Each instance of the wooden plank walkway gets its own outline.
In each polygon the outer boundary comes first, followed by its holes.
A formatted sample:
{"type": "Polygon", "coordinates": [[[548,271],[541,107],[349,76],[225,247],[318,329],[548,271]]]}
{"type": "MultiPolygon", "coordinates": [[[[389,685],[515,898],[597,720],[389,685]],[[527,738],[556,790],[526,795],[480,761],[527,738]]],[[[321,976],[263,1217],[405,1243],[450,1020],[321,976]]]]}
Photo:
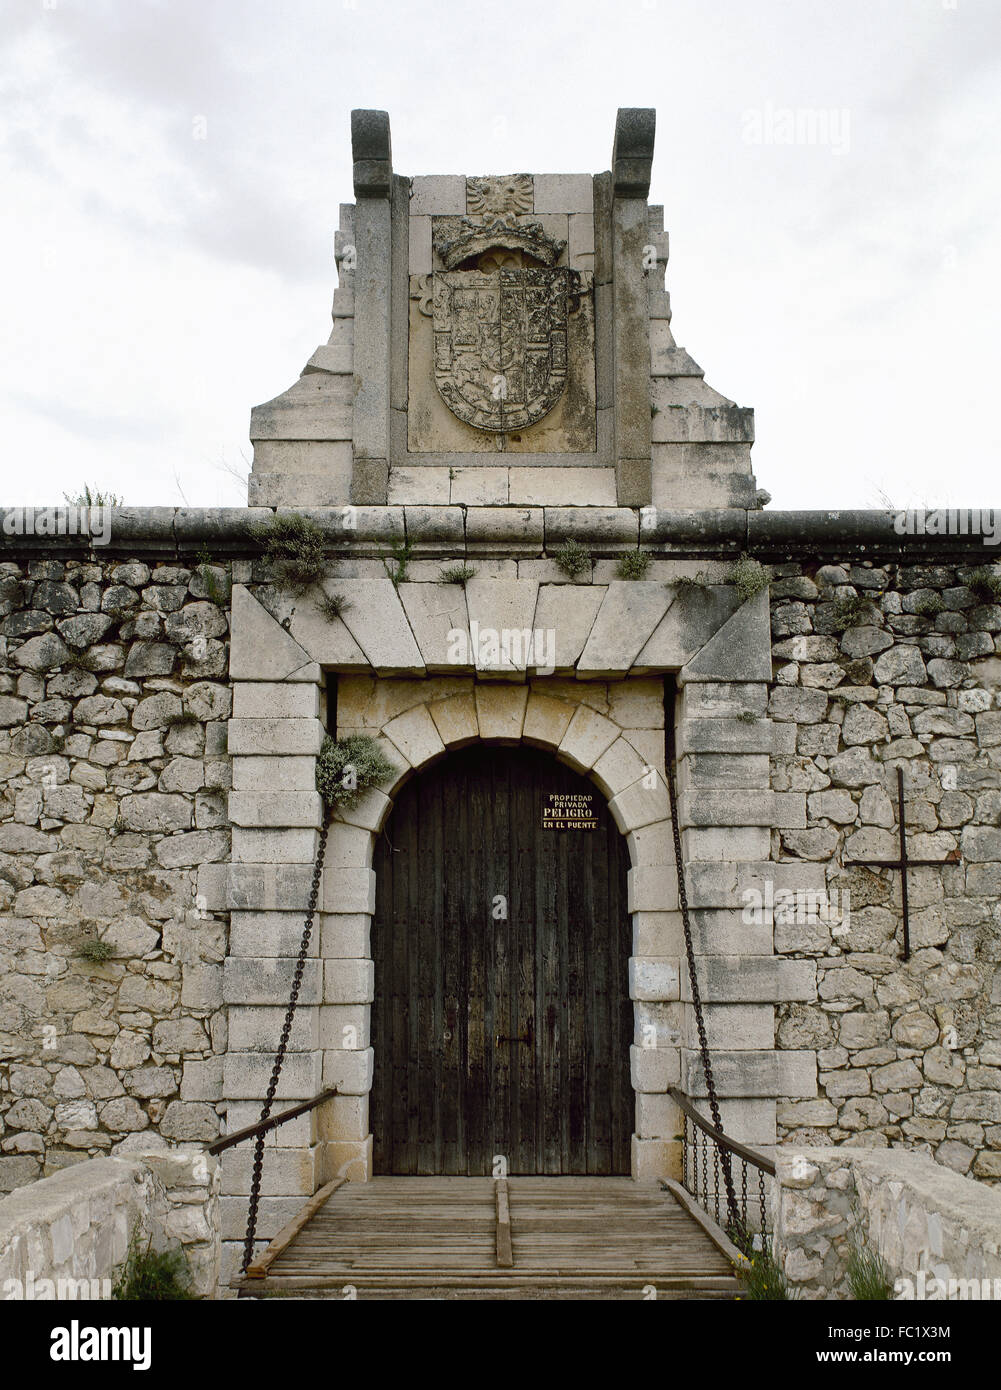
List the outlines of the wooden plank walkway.
{"type": "Polygon", "coordinates": [[[241,1297],[386,1298],[641,1298],[656,1290],[658,1298],[733,1297],[738,1290],[724,1238],[707,1223],[701,1224],[674,1194],[655,1182],[639,1183],[625,1177],[514,1177],[495,1183],[491,1178],[377,1177],[366,1183],[347,1183],[333,1191],[304,1224],[294,1222],[256,1263],[260,1277],[239,1282],[241,1297]]]}

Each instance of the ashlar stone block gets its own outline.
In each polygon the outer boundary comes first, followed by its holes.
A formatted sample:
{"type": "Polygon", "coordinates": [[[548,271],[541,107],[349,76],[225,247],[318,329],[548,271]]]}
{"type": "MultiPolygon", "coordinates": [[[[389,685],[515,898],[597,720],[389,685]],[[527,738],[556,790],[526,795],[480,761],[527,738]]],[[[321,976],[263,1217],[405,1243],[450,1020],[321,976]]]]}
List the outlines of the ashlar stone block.
{"type": "Polygon", "coordinates": [[[583,586],[568,584],[541,584],[539,590],[533,625],[533,629],[552,635],[553,665],[556,672],[572,672],[588,639],[607,590],[606,586],[597,585],[583,586]]]}
{"type": "Polygon", "coordinates": [[[445,747],[426,705],[422,704],[404,712],[388,722],[383,729],[384,734],[402,753],[412,767],[420,767],[444,755],[445,747]]]}
{"type": "Polygon", "coordinates": [[[312,683],[294,683],[263,681],[237,681],[233,688],[233,716],[237,718],[318,718],[320,709],[320,685],[312,683]]]}
{"type": "Polygon", "coordinates": [[[648,1048],[630,1045],[630,1067],[631,1083],[636,1092],[651,1093],[665,1093],[670,1085],[677,1085],[680,1079],[680,1054],[677,1048],[648,1048]]]}
{"type": "Polygon", "coordinates": [[[654,581],[630,581],[614,580],[609,585],[577,665],[578,676],[589,677],[620,675],[629,670],[670,607],[674,595],[664,584],[654,581]]]}
{"type": "Polygon", "coordinates": [[[629,959],[628,973],[630,998],[636,1000],[657,1001],[678,999],[680,995],[678,960],[666,957],[633,957],[629,959]]]}
{"type": "Polygon", "coordinates": [[[371,1089],[374,1065],[374,1049],[368,1048],[356,1050],[338,1050],[326,1051],[323,1055],[324,1086],[334,1087],[344,1095],[366,1095],[371,1089]]]}
{"type": "Polygon", "coordinates": [[[559,759],[579,771],[587,773],[619,737],[619,726],[586,705],[579,705],[573,715],[558,748],[559,759]]]}
{"type": "Polygon", "coordinates": [[[296,674],[313,667],[314,659],[257,601],[244,585],[233,585],[231,601],[230,677],[235,680],[283,682],[296,679],[296,674]]]}
{"type": "Polygon", "coordinates": [[[374,962],[367,959],[338,958],[324,961],[324,1003],[329,1004],[360,1004],[371,1003],[374,996],[374,962]]]}
{"type": "Polygon", "coordinates": [[[428,671],[455,672],[457,665],[454,656],[457,650],[468,652],[468,624],[465,595],[462,586],[453,584],[401,583],[397,590],[407,618],[428,671]]]}
{"type": "Polygon", "coordinates": [[[493,683],[476,685],[474,692],[476,711],[480,738],[502,743],[516,743],[520,741],[523,728],[528,697],[528,687],[523,685],[515,686],[493,683]]]}
{"type": "Polygon", "coordinates": [[[233,826],[256,827],[311,827],[319,829],[323,820],[323,801],[316,791],[295,791],[278,790],[270,792],[233,791],[228,794],[229,816],[233,826]]]}
{"type": "Polygon", "coordinates": [[[428,709],[443,744],[448,748],[461,747],[474,742],[480,737],[476,703],[472,692],[452,696],[429,704],[428,709]]]}

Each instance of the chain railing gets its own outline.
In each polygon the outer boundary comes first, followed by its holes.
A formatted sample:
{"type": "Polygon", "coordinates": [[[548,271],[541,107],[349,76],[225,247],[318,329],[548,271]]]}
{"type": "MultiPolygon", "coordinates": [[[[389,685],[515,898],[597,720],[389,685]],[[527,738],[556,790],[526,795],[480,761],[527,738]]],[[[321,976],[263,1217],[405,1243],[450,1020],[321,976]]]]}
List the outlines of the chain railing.
{"type": "Polygon", "coordinates": [[[252,1136],[255,1140],[242,1268],[245,1274],[253,1258],[258,1210],[260,1198],[266,1133],[277,1125],[313,1108],[334,1093],[323,1092],[312,1100],[272,1118],[271,1113],[288,1047],[302,983],[318,901],[330,823],[329,811],[326,811],[320,833],[301,940],[294,970],[289,1000],[270,1078],[258,1122],[212,1146],[209,1152],[218,1152],[252,1136]]]}
{"type": "Polygon", "coordinates": [[[683,1184],[689,1194],[744,1253],[750,1249],[757,1232],[764,1238],[768,1234],[770,1183],[775,1174],[775,1163],[762,1154],[730,1138],[701,1114],[687,1096],[676,1087],[668,1087],[668,1093],[682,1112],[683,1184]]]}

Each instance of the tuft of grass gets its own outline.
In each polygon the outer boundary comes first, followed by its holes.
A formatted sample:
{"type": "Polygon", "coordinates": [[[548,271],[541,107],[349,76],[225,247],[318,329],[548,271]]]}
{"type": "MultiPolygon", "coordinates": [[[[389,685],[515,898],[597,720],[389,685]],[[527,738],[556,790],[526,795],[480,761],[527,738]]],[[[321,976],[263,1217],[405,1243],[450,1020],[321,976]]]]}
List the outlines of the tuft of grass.
{"type": "Polygon", "coordinates": [[[345,595],[339,593],[331,595],[324,592],[317,603],[318,610],[330,620],[341,617],[346,610],[352,606],[345,595]]]}
{"type": "Polygon", "coordinates": [[[79,948],[78,956],[85,960],[97,963],[107,961],[113,954],[113,949],[111,945],[104,941],[97,939],[92,939],[84,942],[79,948]]]}
{"type": "Polygon", "coordinates": [[[967,585],[980,602],[986,604],[993,604],[1001,601],[1001,568],[984,566],[977,569],[971,574],[967,581],[967,585]]]}
{"type": "Polygon", "coordinates": [[[887,1265],[877,1251],[862,1245],[857,1234],[853,1239],[847,1263],[847,1282],[853,1299],[864,1301],[887,1301],[894,1299],[894,1283],[887,1265]]]}
{"type": "Polygon", "coordinates": [[[572,580],[576,580],[583,573],[590,570],[591,558],[589,551],[574,539],[568,538],[559,546],[553,557],[556,564],[565,575],[572,580]]]}
{"type": "Polygon", "coordinates": [[[872,617],[873,606],[871,601],[859,595],[854,595],[837,600],[831,624],[834,632],[843,632],[851,627],[865,624],[868,619],[872,617]]]}
{"type": "Polygon", "coordinates": [[[298,597],[323,579],[326,571],[325,543],[323,532],[314,522],[296,513],[278,515],[271,523],[259,531],[258,538],[264,545],[265,558],[270,565],[276,585],[298,597]]]}
{"type": "Polygon", "coordinates": [[[383,563],[387,573],[395,588],[402,582],[407,582],[409,578],[408,567],[413,554],[414,544],[412,538],[396,543],[390,548],[389,556],[383,556],[383,563]]]}
{"type": "Polygon", "coordinates": [[[68,505],[80,507],[120,507],[124,504],[123,498],[110,492],[103,492],[97,488],[91,489],[90,485],[85,483],[82,490],[76,494],[63,493],[64,500],[68,505]]]}
{"type": "Polygon", "coordinates": [[[743,553],[728,575],[728,582],[734,586],[742,603],[746,602],[768,587],[772,577],[770,569],[755,558],[743,553]]]}
{"type": "Polygon", "coordinates": [[[316,765],[316,787],[328,807],[344,808],[354,804],[367,789],[380,785],[396,775],[397,769],[387,758],[374,738],[363,735],[351,735],[339,740],[326,736],[316,765]]]}
{"type": "Polygon", "coordinates": [[[619,578],[625,580],[642,580],[648,572],[652,556],[647,552],[637,549],[636,551],[624,553],[621,557],[616,568],[616,573],[619,578]]]}
{"type": "Polygon", "coordinates": [[[457,584],[463,586],[476,575],[477,570],[463,562],[440,568],[438,582],[442,584],[457,584]]]}
{"type": "Polygon", "coordinates": [[[144,1250],[140,1245],[137,1232],[132,1235],[126,1260],[117,1270],[112,1290],[112,1298],[119,1301],[171,1301],[192,1300],[196,1298],[191,1287],[191,1274],[183,1248],[178,1246],[161,1251],[153,1251],[151,1237],[144,1250]]]}
{"type": "Polygon", "coordinates": [[[745,724],[757,723],[758,717],[753,711],[745,710],[740,712],[737,716],[738,721],[745,724]]]}
{"type": "Polygon", "coordinates": [[[791,1300],[792,1296],[785,1273],[774,1258],[772,1242],[766,1238],[762,1241],[762,1248],[757,1250],[749,1247],[749,1251],[734,1268],[744,1291],[743,1296],[752,1301],[772,1301],[791,1300]]]}
{"type": "Polygon", "coordinates": [[[915,607],[915,612],[918,616],[933,618],[943,611],[945,606],[941,596],[937,594],[931,594],[922,598],[915,607]]]}
{"type": "Polygon", "coordinates": [[[686,592],[703,591],[707,589],[708,583],[705,572],[701,572],[695,576],[681,576],[675,581],[675,585],[679,593],[686,592]]]}

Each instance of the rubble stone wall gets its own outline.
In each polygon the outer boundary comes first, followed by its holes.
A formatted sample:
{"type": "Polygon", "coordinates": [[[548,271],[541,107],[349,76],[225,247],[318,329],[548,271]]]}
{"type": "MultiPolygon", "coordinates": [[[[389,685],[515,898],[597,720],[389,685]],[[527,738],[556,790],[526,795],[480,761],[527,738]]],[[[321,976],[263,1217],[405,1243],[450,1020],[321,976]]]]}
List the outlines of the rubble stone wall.
{"type": "Polygon", "coordinates": [[[829,920],[806,921],[794,896],[773,902],[775,955],[815,963],[816,999],[777,1005],[777,1048],[817,1048],[818,1098],[779,1100],[779,1140],[793,1144],[902,1145],[927,1152],[950,1169],[995,1183],[1001,1176],[1001,604],[982,588],[976,566],[859,564],[776,567],[771,590],[774,676],[768,711],[776,729],[771,782],[782,812],[772,833],[774,859],[785,863],[783,884],[826,895],[829,920]],[[901,961],[901,874],[840,866],[846,861],[898,858],[897,767],[903,768],[908,857],[942,862],[942,867],[911,868],[908,877],[912,958],[901,961]]]}
{"type": "Polygon", "coordinates": [[[229,860],[227,723],[231,702],[228,680],[228,574],[223,567],[46,559],[0,564],[0,1190],[9,1190],[92,1156],[217,1137],[227,1025],[222,1002],[222,966],[227,940],[227,919],[208,910],[205,874],[229,860]]]}

